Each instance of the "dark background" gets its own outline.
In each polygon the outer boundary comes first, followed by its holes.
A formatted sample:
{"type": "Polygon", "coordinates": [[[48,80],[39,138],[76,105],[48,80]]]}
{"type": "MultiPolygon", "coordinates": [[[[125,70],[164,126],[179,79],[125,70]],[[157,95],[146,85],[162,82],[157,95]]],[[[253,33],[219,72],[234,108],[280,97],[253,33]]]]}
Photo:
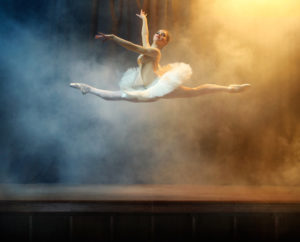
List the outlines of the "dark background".
{"type": "Polygon", "coordinates": [[[42,0],[14,1],[2,0],[0,9],[1,87],[0,104],[1,121],[0,152],[0,183],[126,184],[149,183],[243,184],[258,185],[300,185],[299,70],[299,4],[292,0],[286,1],[285,6],[278,6],[274,3],[253,4],[249,2],[240,5],[238,10],[219,1],[142,1],[120,1],[42,0]],[[192,66],[194,75],[187,85],[194,86],[206,83],[228,84],[249,82],[253,86],[248,92],[239,94],[216,94],[191,99],[173,100],[161,100],[155,103],[143,104],[104,101],[94,96],[83,96],[76,90],[69,88],[69,83],[81,81],[100,88],[118,90],[118,81],[125,70],[136,65],[136,54],[128,52],[110,42],[102,43],[93,39],[95,32],[114,33],[135,43],[140,43],[141,22],[135,15],[141,7],[147,10],[151,37],[156,29],[163,28],[171,31],[171,42],[163,52],[162,64],[179,61],[186,62],[192,66]]]}

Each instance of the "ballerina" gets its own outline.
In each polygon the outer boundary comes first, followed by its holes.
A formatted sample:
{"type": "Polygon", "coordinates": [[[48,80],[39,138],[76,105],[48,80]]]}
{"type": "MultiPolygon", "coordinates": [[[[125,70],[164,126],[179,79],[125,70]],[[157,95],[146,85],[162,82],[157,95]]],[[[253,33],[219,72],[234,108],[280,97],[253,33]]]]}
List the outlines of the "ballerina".
{"type": "Polygon", "coordinates": [[[129,50],[140,54],[137,59],[138,68],[129,68],[124,74],[119,84],[120,91],[112,91],[99,89],[83,83],[70,83],[71,87],[79,89],[84,94],[92,94],[107,100],[121,100],[133,102],[152,102],[162,98],[166,99],[173,98],[183,98],[200,96],[200,95],[220,92],[235,93],[243,91],[250,87],[250,84],[234,84],[227,86],[212,84],[206,84],[195,87],[189,87],[181,85],[192,76],[192,70],[189,64],[181,63],[175,63],[162,67],[158,64],[161,58],[161,49],[167,45],[170,39],[169,31],[165,30],[159,30],[154,35],[152,45],[149,42],[149,33],[148,29],[147,16],[145,12],[141,9],[140,14],[136,14],[142,21],[142,28],[141,32],[142,40],[142,46],[133,43],[123,39],[113,34],[107,34],[99,33],[95,35],[95,39],[99,39],[105,41],[110,40],[129,50]]]}

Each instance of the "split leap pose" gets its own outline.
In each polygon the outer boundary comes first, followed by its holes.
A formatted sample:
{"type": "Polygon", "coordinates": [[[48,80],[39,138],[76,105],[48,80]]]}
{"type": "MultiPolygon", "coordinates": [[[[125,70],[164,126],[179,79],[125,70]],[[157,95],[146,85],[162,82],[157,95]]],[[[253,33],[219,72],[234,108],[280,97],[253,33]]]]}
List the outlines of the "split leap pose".
{"type": "Polygon", "coordinates": [[[120,91],[112,91],[99,89],[82,83],[70,83],[71,87],[81,90],[82,94],[92,94],[100,97],[106,100],[121,100],[133,102],[151,102],[160,99],[194,97],[209,93],[222,92],[234,93],[243,91],[249,87],[249,84],[233,85],[225,86],[213,84],[206,84],[191,88],[181,85],[192,76],[192,71],[190,65],[183,63],[175,63],[162,67],[159,64],[161,56],[161,49],[168,44],[170,37],[168,31],[164,30],[160,30],[154,34],[152,46],[149,42],[147,18],[145,13],[142,9],[140,14],[136,14],[143,22],[141,34],[142,36],[142,46],[125,40],[115,35],[99,33],[94,38],[104,40],[111,40],[123,47],[129,50],[140,54],[137,60],[138,64],[138,68],[132,68],[127,70],[124,74],[119,84],[120,86],[120,91]]]}

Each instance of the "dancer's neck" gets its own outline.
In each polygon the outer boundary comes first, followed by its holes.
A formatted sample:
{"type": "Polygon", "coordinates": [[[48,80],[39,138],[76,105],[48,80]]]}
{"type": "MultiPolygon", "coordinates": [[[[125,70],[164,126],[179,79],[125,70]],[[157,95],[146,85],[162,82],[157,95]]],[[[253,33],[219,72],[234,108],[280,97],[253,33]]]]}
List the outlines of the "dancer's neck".
{"type": "Polygon", "coordinates": [[[155,43],[152,43],[151,47],[160,49],[160,51],[163,47],[158,45],[154,42],[155,43]]]}

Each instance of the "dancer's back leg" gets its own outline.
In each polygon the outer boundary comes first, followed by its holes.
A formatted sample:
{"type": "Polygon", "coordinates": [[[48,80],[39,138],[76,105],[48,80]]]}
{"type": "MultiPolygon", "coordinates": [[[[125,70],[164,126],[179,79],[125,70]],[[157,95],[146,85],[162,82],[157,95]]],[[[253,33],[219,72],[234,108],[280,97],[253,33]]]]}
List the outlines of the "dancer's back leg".
{"type": "Polygon", "coordinates": [[[206,94],[210,94],[219,92],[232,93],[242,92],[243,91],[250,87],[250,84],[233,85],[225,86],[213,84],[205,84],[196,87],[190,88],[192,87],[181,86],[179,87],[171,93],[170,93],[163,97],[164,98],[182,98],[195,97],[200,96],[206,94]]]}

